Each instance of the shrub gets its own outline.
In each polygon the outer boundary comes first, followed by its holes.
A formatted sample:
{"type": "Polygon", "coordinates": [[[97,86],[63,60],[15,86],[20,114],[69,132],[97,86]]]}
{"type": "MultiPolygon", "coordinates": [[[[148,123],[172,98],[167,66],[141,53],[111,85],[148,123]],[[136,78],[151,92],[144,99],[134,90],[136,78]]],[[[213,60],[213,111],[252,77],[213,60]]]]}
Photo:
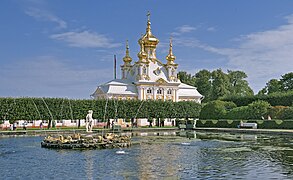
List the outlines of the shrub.
{"type": "Polygon", "coordinates": [[[280,114],[280,119],[293,119],[293,107],[288,107],[290,108],[283,109],[281,113],[280,114]]]}
{"type": "Polygon", "coordinates": [[[248,117],[246,118],[251,119],[260,119],[262,117],[267,115],[268,111],[269,107],[270,109],[270,104],[268,102],[260,100],[259,100],[257,101],[256,101],[248,105],[247,111],[248,113],[248,117]]]}
{"type": "MultiPolygon", "coordinates": [[[[246,122],[253,123],[257,123],[258,126],[256,127],[259,129],[293,129],[293,120],[242,120],[242,121],[246,123],[246,122]]],[[[237,128],[237,127],[240,123],[241,120],[234,120],[231,123],[231,120],[217,120],[219,121],[211,120],[197,120],[197,122],[196,127],[200,128],[203,127],[207,127],[212,128],[210,127],[219,128],[237,128]]]]}
{"type": "Polygon", "coordinates": [[[273,119],[283,119],[282,117],[285,110],[289,108],[288,106],[273,106],[269,108],[268,113],[271,117],[273,119]]]}
{"type": "Polygon", "coordinates": [[[255,101],[260,100],[266,101],[272,105],[273,106],[292,106],[293,104],[293,91],[290,91],[286,92],[279,92],[273,93],[266,95],[245,96],[231,96],[222,98],[221,100],[226,101],[230,101],[234,102],[237,106],[246,106],[251,103],[255,101]]]}
{"type": "Polygon", "coordinates": [[[241,106],[243,107],[238,107],[234,108],[227,112],[226,117],[224,118],[229,119],[248,119],[248,106],[241,106]]]}
{"type": "Polygon", "coordinates": [[[236,105],[232,102],[226,102],[218,100],[214,101],[212,101],[205,104],[202,109],[200,113],[200,118],[203,119],[221,119],[225,117],[227,112],[236,107],[236,105]]]}
{"type": "Polygon", "coordinates": [[[198,119],[201,108],[201,104],[189,101],[185,102],[159,101],[150,101],[128,100],[79,100],[59,98],[0,98],[0,123],[4,120],[9,120],[12,122],[16,120],[49,120],[56,119],[54,120],[69,119],[84,119],[89,109],[94,110],[93,118],[102,120],[110,118],[123,118],[127,119],[134,118],[185,118],[189,117],[198,119]]]}

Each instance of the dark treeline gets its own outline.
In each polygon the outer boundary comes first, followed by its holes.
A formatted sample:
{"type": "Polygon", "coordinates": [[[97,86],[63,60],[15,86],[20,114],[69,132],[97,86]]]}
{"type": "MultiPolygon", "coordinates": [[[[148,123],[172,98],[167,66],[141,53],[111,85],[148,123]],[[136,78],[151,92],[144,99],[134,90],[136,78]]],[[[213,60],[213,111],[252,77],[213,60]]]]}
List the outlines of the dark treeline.
{"type": "Polygon", "coordinates": [[[223,97],[234,96],[239,96],[243,97],[247,96],[251,96],[254,94],[252,89],[250,88],[248,83],[246,79],[247,77],[246,73],[242,71],[236,71],[228,70],[227,73],[223,72],[220,68],[211,72],[207,70],[201,70],[193,75],[189,74],[186,72],[182,71],[178,73],[181,82],[197,87],[197,89],[201,94],[205,96],[204,101],[205,102],[218,99],[223,97]]]}
{"type": "Polygon", "coordinates": [[[197,87],[198,91],[205,96],[203,107],[200,114],[200,119],[255,119],[269,118],[280,119],[293,119],[293,73],[288,73],[281,76],[281,79],[275,79],[269,80],[265,87],[256,95],[254,95],[246,80],[247,76],[244,72],[227,70],[227,74],[220,69],[214,71],[202,70],[192,75],[185,72],[179,72],[179,77],[181,81],[190,85],[197,87]]]}
{"type": "Polygon", "coordinates": [[[193,102],[182,102],[160,101],[149,101],[127,100],[76,100],[60,98],[0,98],[0,120],[8,120],[12,121],[19,120],[47,120],[78,119],[84,119],[88,110],[94,110],[93,118],[103,121],[109,118],[113,119],[118,118],[130,119],[131,118],[184,118],[189,117],[194,118],[199,117],[201,106],[200,104],[193,102]]]}
{"type": "Polygon", "coordinates": [[[293,91],[293,72],[292,72],[282,75],[280,79],[273,79],[269,80],[265,87],[260,91],[259,91],[258,95],[267,95],[275,93],[279,93],[284,92],[293,91]]]}
{"type": "Polygon", "coordinates": [[[293,72],[282,75],[280,79],[273,79],[269,80],[265,87],[261,90],[255,96],[246,79],[247,77],[246,73],[242,71],[236,71],[228,70],[227,73],[223,72],[220,68],[211,72],[207,70],[201,70],[193,75],[187,73],[183,71],[179,72],[179,77],[182,82],[196,87],[201,94],[205,96],[203,103],[215,100],[233,101],[237,106],[245,106],[257,100],[263,100],[269,102],[273,106],[280,105],[287,106],[291,106],[293,101],[293,72]]]}

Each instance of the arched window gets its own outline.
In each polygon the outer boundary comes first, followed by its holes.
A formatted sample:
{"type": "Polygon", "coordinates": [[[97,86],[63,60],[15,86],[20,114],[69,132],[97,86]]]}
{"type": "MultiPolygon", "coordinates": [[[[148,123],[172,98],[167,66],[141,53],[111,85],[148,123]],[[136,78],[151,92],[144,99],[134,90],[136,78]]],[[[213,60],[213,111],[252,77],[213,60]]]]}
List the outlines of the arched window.
{"type": "Polygon", "coordinates": [[[170,89],[168,89],[167,92],[168,95],[171,95],[172,94],[172,90],[170,89]]]}
{"type": "Polygon", "coordinates": [[[171,71],[171,75],[174,76],[175,74],[175,70],[173,68],[171,71]]]}
{"type": "Polygon", "coordinates": [[[143,74],[146,74],[147,70],[146,72],[146,67],[143,67],[143,74]]]}
{"type": "Polygon", "coordinates": [[[152,89],[150,88],[147,89],[147,94],[151,94],[152,93],[152,89]]]}
{"type": "Polygon", "coordinates": [[[157,90],[157,94],[162,94],[162,92],[163,92],[161,88],[157,90]]]}

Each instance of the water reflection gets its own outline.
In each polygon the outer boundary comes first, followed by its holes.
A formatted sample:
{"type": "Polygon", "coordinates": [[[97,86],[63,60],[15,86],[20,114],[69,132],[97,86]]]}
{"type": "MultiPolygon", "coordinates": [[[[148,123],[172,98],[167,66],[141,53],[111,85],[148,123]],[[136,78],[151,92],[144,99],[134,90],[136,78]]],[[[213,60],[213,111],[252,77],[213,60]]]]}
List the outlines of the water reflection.
{"type": "Polygon", "coordinates": [[[0,164],[5,164],[5,168],[0,172],[5,175],[4,179],[20,179],[25,176],[28,179],[121,179],[293,179],[293,140],[291,136],[264,135],[220,133],[206,133],[191,131],[181,131],[179,132],[172,132],[130,133],[134,143],[132,147],[126,149],[122,149],[125,153],[121,154],[117,153],[121,149],[92,150],[79,151],[73,150],[53,150],[42,148],[40,146],[41,137],[4,138],[0,138],[0,164]]]}
{"type": "Polygon", "coordinates": [[[93,150],[88,150],[90,151],[84,151],[82,152],[85,157],[85,166],[84,166],[86,174],[87,179],[93,179],[94,163],[94,155],[93,150]]]}

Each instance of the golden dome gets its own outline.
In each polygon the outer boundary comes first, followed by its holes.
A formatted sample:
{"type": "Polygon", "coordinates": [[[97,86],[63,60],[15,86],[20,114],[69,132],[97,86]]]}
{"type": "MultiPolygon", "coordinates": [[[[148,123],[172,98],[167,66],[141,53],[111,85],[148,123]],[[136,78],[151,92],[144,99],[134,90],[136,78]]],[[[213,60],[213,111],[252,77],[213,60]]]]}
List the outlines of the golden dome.
{"type": "Polygon", "coordinates": [[[124,58],[123,57],[123,61],[125,62],[125,64],[131,63],[132,59],[129,54],[129,50],[128,39],[126,42],[126,54],[124,58]]]}
{"type": "Polygon", "coordinates": [[[169,53],[166,57],[167,62],[168,60],[167,64],[174,64],[174,60],[176,59],[176,56],[173,55],[172,46],[172,38],[170,38],[170,42],[169,53]]]}
{"type": "Polygon", "coordinates": [[[146,32],[139,40],[138,42],[141,46],[143,43],[145,47],[156,47],[156,46],[159,42],[159,40],[152,34],[151,30],[150,13],[149,11],[147,15],[148,18],[146,32]]]}
{"type": "Polygon", "coordinates": [[[140,60],[145,59],[146,59],[147,55],[145,51],[144,50],[144,41],[140,41],[142,42],[141,45],[141,49],[139,53],[136,55],[138,56],[140,60]]]}

